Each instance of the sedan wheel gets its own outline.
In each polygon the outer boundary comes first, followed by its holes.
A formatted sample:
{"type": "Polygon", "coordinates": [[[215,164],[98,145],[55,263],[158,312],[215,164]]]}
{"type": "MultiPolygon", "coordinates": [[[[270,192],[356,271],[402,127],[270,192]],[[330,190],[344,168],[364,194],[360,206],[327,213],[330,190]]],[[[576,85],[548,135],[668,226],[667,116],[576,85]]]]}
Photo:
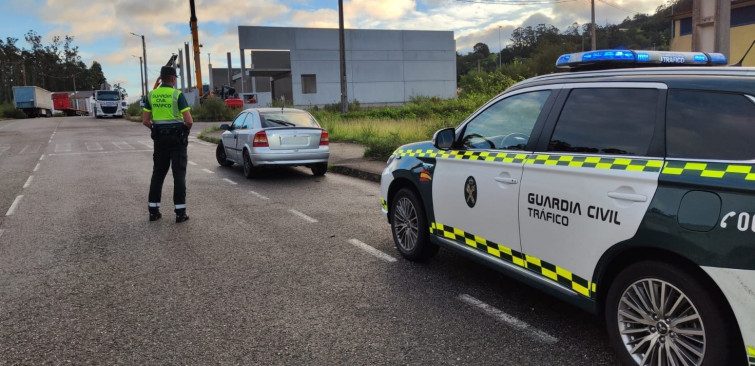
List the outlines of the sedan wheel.
{"type": "Polygon", "coordinates": [[[243,163],[244,161],[243,168],[244,174],[246,178],[251,178],[255,176],[258,169],[254,167],[251,159],[249,155],[247,150],[244,150],[243,155],[243,163]]]}
{"type": "Polygon", "coordinates": [[[397,193],[393,200],[393,206],[390,212],[392,232],[395,244],[401,255],[410,260],[425,260],[437,253],[438,247],[429,241],[429,231],[424,210],[414,192],[408,189],[404,188],[397,193]]]}
{"type": "Polygon", "coordinates": [[[642,262],[631,266],[620,273],[608,292],[606,302],[606,322],[611,339],[624,364],[660,366],[671,365],[716,365],[731,364],[727,358],[727,341],[730,331],[727,327],[728,322],[720,304],[714,301],[713,292],[695,280],[695,276],[671,265],[654,262],[642,262]]]}
{"type": "Polygon", "coordinates": [[[216,150],[216,159],[219,165],[224,166],[231,166],[234,162],[227,160],[227,157],[224,146],[222,142],[220,142],[217,147],[216,150]]]}

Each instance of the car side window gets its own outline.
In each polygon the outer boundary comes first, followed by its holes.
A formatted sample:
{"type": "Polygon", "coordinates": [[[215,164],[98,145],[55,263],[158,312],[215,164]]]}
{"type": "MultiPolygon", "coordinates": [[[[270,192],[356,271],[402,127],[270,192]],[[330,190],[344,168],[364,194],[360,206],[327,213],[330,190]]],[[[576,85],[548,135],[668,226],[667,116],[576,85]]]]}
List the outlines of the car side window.
{"type": "Polygon", "coordinates": [[[541,90],[514,95],[500,100],[475,116],[465,127],[461,142],[464,148],[479,149],[502,149],[521,150],[525,149],[533,129],[551,92],[550,90],[541,90]]]}
{"type": "Polygon", "coordinates": [[[240,113],[233,122],[232,126],[234,130],[235,129],[242,129],[247,127],[244,127],[246,116],[247,118],[248,113],[240,113]]]}
{"type": "Polygon", "coordinates": [[[563,107],[548,145],[548,151],[606,154],[635,155],[647,155],[655,129],[657,109],[660,91],[656,89],[624,88],[579,88],[571,91],[563,107]]]}
{"type": "Polygon", "coordinates": [[[667,156],[681,158],[727,160],[748,160],[755,159],[755,98],[739,94],[734,94],[704,91],[670,90],[668,94],[666,120],[667,156]]]}

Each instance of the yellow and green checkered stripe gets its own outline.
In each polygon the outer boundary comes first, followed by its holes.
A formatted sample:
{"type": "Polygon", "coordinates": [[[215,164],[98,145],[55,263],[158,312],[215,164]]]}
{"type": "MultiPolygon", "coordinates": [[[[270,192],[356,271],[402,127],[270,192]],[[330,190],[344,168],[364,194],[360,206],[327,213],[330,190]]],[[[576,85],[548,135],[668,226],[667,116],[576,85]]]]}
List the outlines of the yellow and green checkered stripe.
{"type": "Polygon", "coordinates": [[[586,168],[654,172],[660,171],[663,166],[663,160],[616,158],[564,155],[529,154],[501,153],[482,151],[458,151],[454,150],[442,151],[431,149],[411,149],[407,150],[399,149],[393,155],[405,157],[457,159],[524,164],[562,166],[586,168]]]}
{"type": "Polygon", "coordinates": [[[596,157],[590,156],[556,155],[549,155],[540,154],[536,155],[529,155],[526,164],[550,165],[611,170],[619,170],[649,172],[656,172],[660,171],[663,165],[663,160],[637,159],[596,157]]]}
{"type": "Polygon", "coordinates": [[[517,251],[502,245],[493,242],[462,230],[439,223],[433,222],[430,227],[431,234],[440,236],[471,247],[486,254],[527,269],[544,277],[568,287],[586,297],[594,297],[597,289],[596,284],[582,278],[565,269],[532,256],[517,251]]]}
{"type": "Polygon", "coordinates": [[[383,209],[387,211],[388,209],[387,201],[383,198],[381,198],[381,205],[383,209]]]}
{"type": "Polygon", "coordinates": [[[395,151],[393,155],[404,157],[404,156],[426,158],[437,158],[452,159],[475,160],[495,162],[517,163],[521,163],[525,162],[528,156],[527,154],[501,153],[482,151],[464,151],[448,150],[424,149],[406,150],[401,149],[395,151]]]}
{"type": "Polygon", "coordinates": [[[751,165],[719,163],[694,162],[674,161],[667,161],[663,167],[662,174],[667,175],[697,177],[719,179],[729,179],[736,180],[755,181],[755,168],[751,165]]]}
{"type": "Polygon", "coordinates": [[[749,346],[747,348],[749,364],[751,366],[755,366],[755,347],[749,346]]]}

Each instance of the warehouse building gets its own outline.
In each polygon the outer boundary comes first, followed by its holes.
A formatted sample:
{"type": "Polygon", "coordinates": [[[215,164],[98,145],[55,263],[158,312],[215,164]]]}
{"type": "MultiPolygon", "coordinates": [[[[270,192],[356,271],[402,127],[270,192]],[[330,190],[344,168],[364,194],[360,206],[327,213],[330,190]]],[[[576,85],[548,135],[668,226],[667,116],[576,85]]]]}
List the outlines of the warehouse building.
{"type": "MultiPolygon", "coordinates": [[[[241,65],[231,77],[233,86],[241,98],[256,103],[246,103],[245,107],[257,105],[266,106],[274,99],[285,98],[296,106],[307,107],[341,103],[339,35],[338,29],[294,28],[246,26],[239,26],[238,30],[241,65]]],[[[405,103],[415,96],[429,96],[447,99],[456,97],[456,70],[455,43],[452,31],[370,30],[345,29],[345,40],[347,95],[350,102],[357,101],[362,105],[388,105],[405,103]]],[[[227,78],[214,79],[212,87],[225,83],[227,78]]]]}

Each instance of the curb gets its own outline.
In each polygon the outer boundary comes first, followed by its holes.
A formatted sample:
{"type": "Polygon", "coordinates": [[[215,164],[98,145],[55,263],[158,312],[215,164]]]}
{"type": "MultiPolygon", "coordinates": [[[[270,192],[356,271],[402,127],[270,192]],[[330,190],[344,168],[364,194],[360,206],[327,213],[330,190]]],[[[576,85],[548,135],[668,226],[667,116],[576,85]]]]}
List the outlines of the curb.
{"type": "Polygon", "coordinates": [[[381,176],[378,174],[373,173],[342,165],[331,165],[329,171],[331,172],[370,181],[377,182],[379,183],[381,176]]]}

